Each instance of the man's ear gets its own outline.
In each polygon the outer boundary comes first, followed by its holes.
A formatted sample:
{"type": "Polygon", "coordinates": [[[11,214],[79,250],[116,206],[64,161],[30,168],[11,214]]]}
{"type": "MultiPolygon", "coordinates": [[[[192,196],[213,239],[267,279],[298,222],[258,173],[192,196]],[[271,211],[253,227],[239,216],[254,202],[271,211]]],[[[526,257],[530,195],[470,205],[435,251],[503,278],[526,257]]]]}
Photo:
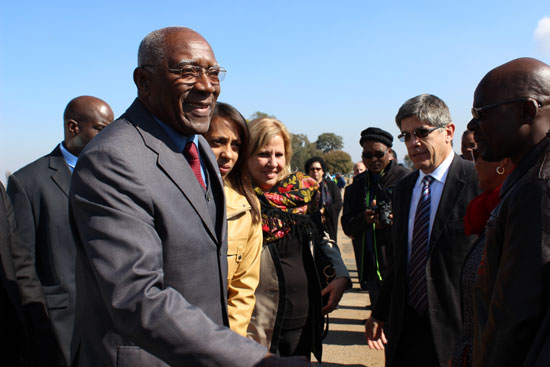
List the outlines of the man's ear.
{"type": "Polygon", "coordinates": [[[79,125],[77,121],[73,119],[69,119],[67,123],[68,130],[73,138],[75,136],[79,133],[79,125]]]}
{"type": "Polygon", "coordinates": [[[537,101],[530,99],[522,103],[522,122],[524,123],[531,124],[535,119],[539,109],[537,101]]]}
{"type": "Polygon", "coordinates": [[[143,96],[149,96],[150,92],[150,72],[142,68],[139,67],[135,69],[133,74],[133,78],[138,90],[138,95],[143,96]]]}
{"type": "Polygon", "coordinates": [[[446,141],[451,142],[454,136],[455,128],[456,128],[454,124],[453,123],[449,123],[445,128],[446,134],[447,134],[446,139],[446,141]]]}

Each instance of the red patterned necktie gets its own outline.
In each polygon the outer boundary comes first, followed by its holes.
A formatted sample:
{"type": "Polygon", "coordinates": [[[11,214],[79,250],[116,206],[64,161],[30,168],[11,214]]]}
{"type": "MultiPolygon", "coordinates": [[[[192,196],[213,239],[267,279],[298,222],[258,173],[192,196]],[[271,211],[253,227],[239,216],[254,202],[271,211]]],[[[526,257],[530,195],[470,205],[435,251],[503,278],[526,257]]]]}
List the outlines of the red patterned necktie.
{"type": "Polygon", "coordinates": [[[426,275],[426,265],[428,254],[429,223],[430,217],[430,207],[431,201],[430,186],[434,179],[432,176],[426,175],[422,181],[422,190],[416,210],[411,247],[411,252],[408,271],[409,275],[408,290],[408,297],[409,303],[419,314],[424,314],[428,308],[426,275]]]}
{"type": "Polygon", "coordinates": [[[200,160],[198,154],[197,148],[194,142],[189,141],[184,148],[183,153],[186,158],[198,181],[203,188],[206,189],[206,187],[202,177],[201,171],[200,160]]]}

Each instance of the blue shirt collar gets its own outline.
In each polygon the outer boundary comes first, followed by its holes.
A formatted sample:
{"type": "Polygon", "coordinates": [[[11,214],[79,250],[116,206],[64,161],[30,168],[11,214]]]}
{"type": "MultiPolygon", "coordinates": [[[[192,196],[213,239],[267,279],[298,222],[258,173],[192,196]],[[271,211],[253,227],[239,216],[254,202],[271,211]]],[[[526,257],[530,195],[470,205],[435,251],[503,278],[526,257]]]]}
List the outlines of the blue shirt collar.
{"type": "Polygon", "coordinates": [[[59,145],[62,154],[71,172],[73,172],[74,168],[76,165],[78,158],[78,157],[69,152],[64,146],[62,141],[59,145]]]}
{"type": "Polygon", "coordinates": [[[176,145],[180,152],[184,149],[185,145],[190,141],[194,142],[198,148],[198,135],[194,134],[190,136],[186,136],[177,131],[173,128],[160,120],[155,116],[153,115],[154,120],[160,125],[170,138],[176,145]]]}

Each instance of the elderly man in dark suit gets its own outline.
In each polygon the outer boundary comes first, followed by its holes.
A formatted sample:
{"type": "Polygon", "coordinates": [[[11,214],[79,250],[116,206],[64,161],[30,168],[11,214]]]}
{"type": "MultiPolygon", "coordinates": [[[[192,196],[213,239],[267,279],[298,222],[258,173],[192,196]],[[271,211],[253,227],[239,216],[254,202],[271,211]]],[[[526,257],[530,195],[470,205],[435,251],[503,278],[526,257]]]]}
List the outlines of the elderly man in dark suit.
{"type": "Polygon", "coordinates": [[[100,99],[89,96],[81,96],[75,98],[68,103],[64,113],[64,140],[49,154],[24,167],[9,177],[7,191],[13,203],[17,225],[17,233],[23,244],[34,256],[34,262],[46,299],[50,321],[60,348],[58,365],[69,366],[71,337],[74,323],[74,307],[76,299],[75,280],[75,256],[76,250],[69,223],[68,206],[68,197],[72,170],[82,149],[94,136],[115,118],[109,105],[100,99]]]}
{"type": "Polygon", "coordinates": [[[284,360],[268,355],[264,347],[231,331],[228,327],[226,304],[227,241],[225,209],[222,182],[214,156],[202,134],[208,130],[225,70],[219,66],[208,42],[193,30],[181,27],[170,27],[151,32],[140,44],[134,78],[139,96],[125,113],[88,146],[81,155],[72,180],[70,200],[77,236],[77,288],[85,291],[78,293],[75,327],[72,350],[73,361],[81,367],[96,366],[231,366],[278,365],[300,366],[307,363],[301,360],[284,360]]]}
{"type": "Polygon", "coordinates": [[[500,191],[501,203],[493,210],[485,228],[486,239],[484,255],[478,270],[474,293],[474,333],[473,366],[549,366],[550,359],[550,241],[550,66],[538,60],[530,58],[520,58],[504,64],[490,71],[481,81],[475,91],[472,112],[473,118],[467,126],[472,130],[482,158],[487,161],[498,161],[508,156],[517,166],[503,184],[500,191]]]}
{"type": "Polygon", "coordinates": [[[366,323],[367,340],[371,348],[382,349],[387,341],[386,362],[388,366],[446,366],[455,341],[461,330],[461,321],[459,280],[463,262],[475,239],[464,235],[463,220],[468,202],[479,193],[474,165],[453,153],[452,142],[455,127],[452,123],[448,108],[444,102],[436,96],[423,94],[406,101],[401,107],[395,119],[401,132],[399,139],[405,142],[410,158],[418,170],[403,178],[394,189],[393,208],[394,223],[392,228],[393,250],[389,269],[371,316],[366,323]]]}

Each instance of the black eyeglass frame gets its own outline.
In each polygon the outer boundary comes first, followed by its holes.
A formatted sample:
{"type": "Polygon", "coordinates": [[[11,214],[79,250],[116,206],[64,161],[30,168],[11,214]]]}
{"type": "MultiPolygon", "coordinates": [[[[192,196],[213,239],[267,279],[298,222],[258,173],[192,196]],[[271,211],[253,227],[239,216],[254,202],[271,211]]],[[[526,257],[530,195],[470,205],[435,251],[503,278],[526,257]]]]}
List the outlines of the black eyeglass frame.
{"type": "Polygon", "coordinates": [[[524,97],[515,99],[507,100],[499,102],[478,107],[472,107],[471,112],[474,119],[479,120],[483,118],[481,115],[484,111],[495,108],[502,105],[518,102],[532,101],[535,102],[538,108],[542,108],[544,106],[540,102],[535,99],[531,97],[524,97]]]}
{"type": "Polygon", "coordinates": [[[438,129],[444,128],[444,126],[437,126],[439,127],[427,128],[421,127],[417,128],[412,131],[412,134],[408,132],[403,132],[397,136],[398,140],[402,142],[408,142],[411,138],[411,136],[414,136],[415,138],[422,139],[426,138],[429,135],[434,131],[438,129]]]}

